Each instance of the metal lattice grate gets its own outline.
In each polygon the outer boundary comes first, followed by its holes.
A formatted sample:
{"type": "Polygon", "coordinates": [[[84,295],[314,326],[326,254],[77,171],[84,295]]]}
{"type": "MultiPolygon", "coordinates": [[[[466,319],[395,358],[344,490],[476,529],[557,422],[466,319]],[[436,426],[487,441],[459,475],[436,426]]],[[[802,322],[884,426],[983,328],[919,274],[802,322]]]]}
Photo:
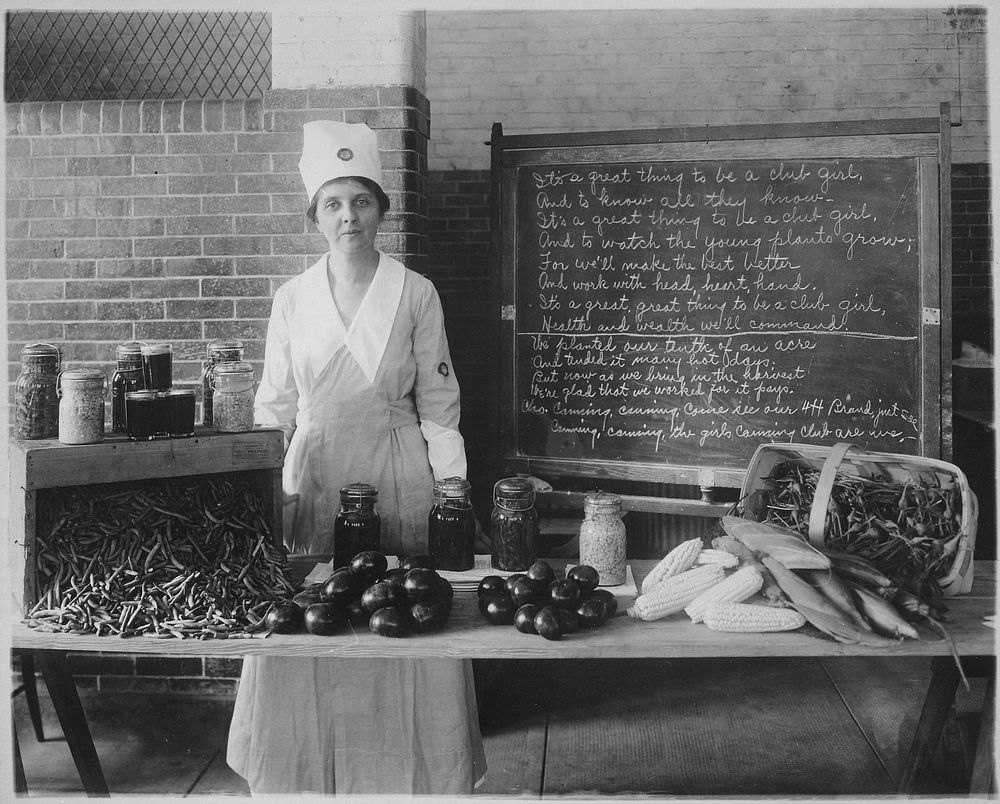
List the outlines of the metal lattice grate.
{"type": "Polygon", "coordinates": [[[258,97],[271,86],[271,20],[267,13],[61,12],[7,12],[5,95],[7,102],[142,99],[244,99],[258,97]]]}

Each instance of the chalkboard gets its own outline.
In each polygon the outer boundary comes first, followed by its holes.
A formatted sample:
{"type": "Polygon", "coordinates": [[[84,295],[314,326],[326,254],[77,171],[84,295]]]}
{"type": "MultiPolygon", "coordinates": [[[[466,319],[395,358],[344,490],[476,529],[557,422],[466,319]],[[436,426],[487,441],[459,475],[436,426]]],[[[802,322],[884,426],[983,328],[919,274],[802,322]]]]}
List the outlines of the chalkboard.
{"type": "MultiPolygon", "coordinates": [[[[937,136],[887,139],[887,135],[792,136],[768,126],[765,137],[728,142],[700,129],[704,142],[664,143],[664,136],[605,144],[561,144],[555,134],[543,142],[507,137],[498,155],[494,129],[503,327],[506,458],[570,468],[597,462],[625,477],[704,477],[706,468],[717,473],[712,485],[734,485],[758,445],[766,442],[853,443],[878,451],[940,455],[942,387],[941,376],[940,144],[937,136]]],[[[938,119],[925,126],[939,135],[938,119]]]]}

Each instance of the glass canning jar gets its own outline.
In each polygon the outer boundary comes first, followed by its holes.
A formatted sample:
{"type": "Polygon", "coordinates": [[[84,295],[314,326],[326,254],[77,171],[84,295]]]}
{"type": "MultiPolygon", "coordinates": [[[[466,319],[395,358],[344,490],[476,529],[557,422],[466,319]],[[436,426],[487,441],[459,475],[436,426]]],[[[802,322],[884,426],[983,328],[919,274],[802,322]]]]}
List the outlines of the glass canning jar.
{"type": "Polygon", "coordinates": [[[141,350],[141,344],[137,342],[130,342],[119,345],[116,349],[116,368],[113,374],[111,386],[112,406],[112,432],[119,433],[127,433],[126,412],[125,398],[127,393],[144,390],[145,386],[141,350]]]}
{"type": "Polygon", "coordinates": [[[54,345],[43,343],[25,345],[20,352],[21,370],[15,384],[15,438],[31,440],[54,438],[58,435],[59,413],[59,402],[57,388],[61,359],[60,350],[54,345]]]}
{"type": "Polygon", "coordinates": [[[471,569],[475,564],[474,550],[476,522],[471,500],[471,483],[457,476],[434,482],[433,491],[434,502],[428,518],[428,553],[434,557],[437,568],[442,570],[461,571],[471,569]]]}
{"type": "Polygon", "coordinates": [[[211,385],[213,392],[213,411],[212,415],[213,427],[219,432],[247,432],[254,428],[254,398],[255,386],[253,365],[243,361],[218,363],[213,370],[211,385]]]}
{"type": "Polygon", "coordinates": [[[244,343],[238,339],[217,339],[210,342],[207,347],[207,360],[203,363],[202,374],[202,397],[203,425],[207,427],[213,426],[213,402],[214,390],[212,386],[214,369],[218,364],[226,362],[239,362],[243,360],[245,351],[244,343]]]}
{"type": "Polygon", "coordinates": [[[519,476],[499,480],[494,487],[494,506],[491,518],[491,561],[494,568],[505,571],[526,571],[538,557],[539,543],[539,530],[537,513],[534,507],[535,495],[534,488],[530,480],[519,476]]]}
{"type": "Polygon", "coordinates": [[[591,566],[598,572],[601,586],[621,585],[626,580],[626,528],[621,516],[622,502],[620,495],[604,492],[595,492],[584,496],[584,516],[579,533],[579,549],[580,563],[591,566]]]}
{"type": "Polygon", "coordinates": [[[59,410],[59,442],[67,444],[84,444],[95,443],[103,439],[105,426],[105,405],[104,401],[107,388],[107,378],[101,370],[89,368],[67,369],[60,373],[57,391],[60,397],[59,410]]]}
{"type": "Polygon", "coordinates": [[[378,492],[376,487],[364,482],[355,482],[340,489],[341,506],[336,516],[334,527],[334,545],[333,566],[337,568],[346,567],[357,553],[368,550],[380,551],[381,541],[381,518],[375,508],[378,492]]]}

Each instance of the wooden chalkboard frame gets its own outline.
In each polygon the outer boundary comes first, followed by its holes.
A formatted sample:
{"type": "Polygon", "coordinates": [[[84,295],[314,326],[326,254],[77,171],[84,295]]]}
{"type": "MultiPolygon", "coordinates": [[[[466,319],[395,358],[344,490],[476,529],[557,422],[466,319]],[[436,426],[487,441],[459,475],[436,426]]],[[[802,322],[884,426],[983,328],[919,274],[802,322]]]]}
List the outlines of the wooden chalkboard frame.
{"type": "MultiPolygon", "coordinates": [[[[505,136],[500,123],[494,123],[491,136],[492,242],[491,261],[499,321],[499,366],[495,412],[496,451],[504,472],[528,473],[548,479],[560,478],[607,479],[701,486],[705,502],[712,487],[739,488],[746,472],[731,467],[653,464],[623,461],[555,458],[519,454],[516,438],[515,319],[517,248],[514,226],[518,204],[515,181],[519,167],[555,164],[647,159],[668,161],[767,158],[796,159],[850,157],[913,158],[918,166],[920,276],[920,373],[922,425],[920,455],[948,460],[951,452],[951,356],[949,319],[951,303],[950,158],[950,108],[943,103],[938,117],[736,126],[697,127],[505,136]]],[[[665,508],[662,501],[649,499],[649,505],[633,504],[632,509],[703,513],[688,500],[678,500],[676,506],[665,508]]]]}

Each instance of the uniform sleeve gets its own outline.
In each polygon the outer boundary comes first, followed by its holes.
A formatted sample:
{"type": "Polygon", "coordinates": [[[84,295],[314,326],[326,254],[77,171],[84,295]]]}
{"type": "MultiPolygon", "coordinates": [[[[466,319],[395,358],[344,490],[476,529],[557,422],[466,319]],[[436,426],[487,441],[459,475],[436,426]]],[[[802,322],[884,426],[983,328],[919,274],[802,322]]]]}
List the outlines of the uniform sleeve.
{"type": "Polygon", "coordinates": [[[288,309],[286,295],[279,291],[275,296],[266,336],[264,362],[261,380],[255,396],[255,422],[260,426],[281,428],[285,432],[286,446],[294,430],[298,399],[298,390],[294,380],[292,368],[288,309]]]}
{"type": "Polygon", "coordinates": [[[413,351],[416,364],[416,375],[414,394],[421,429],[428,446],[428,458],[436,480],[455,476],[466,478],[467,464],[463,438],[458,430],[460,415],[460,390],[451,360],[440,299],[435,289],[428,283],[417,312],[414,330],[413,351]]]}

